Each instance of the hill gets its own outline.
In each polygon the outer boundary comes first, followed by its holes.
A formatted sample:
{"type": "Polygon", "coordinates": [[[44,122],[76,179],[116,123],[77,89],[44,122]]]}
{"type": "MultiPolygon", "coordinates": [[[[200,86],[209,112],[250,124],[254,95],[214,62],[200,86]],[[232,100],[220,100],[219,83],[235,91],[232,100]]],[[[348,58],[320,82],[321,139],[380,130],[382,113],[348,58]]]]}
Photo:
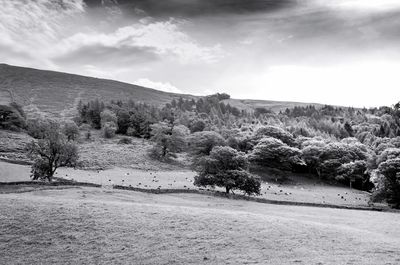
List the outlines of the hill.
{"type": "MultiPolygon", "coordinates": [[[[183,94],[176,94],[116,81],[83,76],[52,71],[13,66],[5,64],[0,64],[0,104],[5,104],[13,100],[24,106],[27,113],[32,116],[47,115],[63,118],[67,118],[73,116],[77,104],[79,100],[86,101],[98,98],[104,101],[134,99],[135,101],[147,103],[152,105],[161,106],[175,98],[196,98],[196,96],[183,94]]],[[[310,105],[307,103],[287,102],[256,100],[229,99],[227,102],[233,106],[243,109],[254,109],[258,107],[266,108],[276,112],[296,106],[310,105]]],[[[318,104],[311,104],[317,106],[322,106],[318,104]]]]}
{"type": "Polygon", "coordinates": [[[122,100],[132,98],[138,101],[147,103],[153,105],[162,105],[173,100],[171,99],[181,97],[190,98],[194,96],[169,93],[139,86],[110,80],[88,77],[58,72],[34,69],[0,64],[0,105],[12,100],[24,105],[28,114],[48,114],[60,117],[68,117],[75,111],[75,107],[79,100],[87,101],[98,98],[105,101],[116,100],[122,100]]]}

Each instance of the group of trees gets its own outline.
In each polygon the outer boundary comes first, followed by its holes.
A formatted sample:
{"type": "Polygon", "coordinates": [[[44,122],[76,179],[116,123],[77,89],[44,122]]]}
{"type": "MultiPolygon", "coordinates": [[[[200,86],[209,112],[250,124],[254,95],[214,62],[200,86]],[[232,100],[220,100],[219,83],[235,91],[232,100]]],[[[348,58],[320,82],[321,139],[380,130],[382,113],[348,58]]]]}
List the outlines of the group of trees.
{"type": "Polygon", "coordinates": [[[276,114],[267,109],[260,107],[253,111],[240,110],[227,103],[230,97],[224,93],[209,96],[195,99],[175,99],[161,108],[152,107],[145,104],[116,102],[105,103],[97,101],[92,101],[86,104],[80,103],[78,123],[88,123],[94,128],[102,128],[105,137],[111,137],[116,133],[150,139],[155,143],[152,153],[154,157],[164,160],[174,158],[177,153],[186,151],[193,157],[193,166],[199,173],[195,183],[199,185],[222,185],[228,190],[240,189],[241,184],[228,186],[220,184],[229,179],[237,179],[239,183],[244,174],[233,174],[231,170],[247,171],[253,165],[297,172],[309,171],[322,179],[346,183],[352,187],[369,191],[372,187],[371,176],[378,178],[375,182],[376,188],[379,181],[381,190],[393,190],[394,181],[380,181],[389,178],[384,173],[382,164],[389,160],[398,158],[400,153],[400,112],[398,107],[369,109],[339,108],[331,106],[315,106],[295,107],[276,114]],[[212,168],[217,161],[216,156],[228,156],[227,148],[238,156],[245,157],[247,167],[228,168],[218,171],[212,168]],[[230,171],[223,182],[221,174],[230,171]],[[216,175],[222,182],[215,181],[216,175]]]}
{"type": "MultiPolygon", "coordinates": [[[[266,167],[295,172],[310,172],[323,179],[342,182],[354,188],[369,190],[374,187],[378,195],[394,205],[399,201],[399,174],[398,165],[400,157],[400,103],[390,107],[367,109],[341,108],[330,106],[315,106],[295,107],[276,114],[267,109],[259,107],[253,111],[240,110],[228,104],[230,97],[226,94],[216,94],[210,96],[190,99],[176,98],[161,108],[131,101],[112,101],[107,103],[97,100],[79,103],[77,118],[61,127],[45,120],[28,120],[20,105],[13,103],[8,106],[0,106],[0,128],[17,130],[26,129],[30,135],[40,140],[30,147],[35,158],[37,177],[41,174],[48,177],[57,167],[54,163],[61,165],[74,164],[74,159],[65,159],[67,153],[74,153],[70,147],[79,134],[79,128],[86,132],[86,138],[90,138],[90,130],[99,129],[104,137],[111,138],[116,134],[149,139],[155,144],[150,153],[154,157],[163,161],[174,159],[179,152],[187,152],[192,158],[193,168],[199,172],[194,184],[201,186],[223,186],[228,192],[239,189],[251,194],[256,193],[259,181],[248,172],[254,166],[266,167]],[[40,154],[38,150],[53,149],[64,153],[60,157],[44,156],[47,151],[40,154]],[[43,172],[44,164],[52,164],[43,172]],[[54,135],[48,131],[55,131],[54,135]]],[[[128,138],[124,138],[128,144],[128,138]]]]}

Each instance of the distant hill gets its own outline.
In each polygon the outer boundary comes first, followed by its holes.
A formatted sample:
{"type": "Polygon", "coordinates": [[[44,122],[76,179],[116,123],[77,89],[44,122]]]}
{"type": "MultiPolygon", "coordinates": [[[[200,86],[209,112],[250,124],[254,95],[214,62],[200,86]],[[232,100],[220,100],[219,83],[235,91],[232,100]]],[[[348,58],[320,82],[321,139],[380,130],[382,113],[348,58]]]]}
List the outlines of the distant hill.
{"type": "Polygon", "coordinates": [[[280,112],[278,111],[283,111],[287,108],[293,108],[296,106],[305,106],[312,105],[318,108],[324,106],[323,104],[313,103],[304,103],[298,102],[280,101],[262,100],[244,99],[228,99],[230,100],[225,100],[225,103],[227,103],[240,109],[248,109],[265,108],[271,110],[276,113],[280,112]]]}
{"type": "MultiPolygon", "coordinates": [[[[86,101],[98,98],[104,101],[133,99],[133,100],[147,103],[152,105],[161,106],[175,98],[196,98],[196,96],[190,95],[169,93],[126,83],[115,81],[58,72],[34,69],[0,64],[0,104],[5,104],[12,101],[15,101],[23,105],[29,116],[53,116],[61,118],[68,118],[74,115],[79,100],[86,101]]],[[[254,100],[245,100],[231,99],[226,102],[241,109],[253,109],[259,107],[270,109],[276,112],[289,107],[309,105],[308,103],[282,102],[276,101],[254,100]]]]}

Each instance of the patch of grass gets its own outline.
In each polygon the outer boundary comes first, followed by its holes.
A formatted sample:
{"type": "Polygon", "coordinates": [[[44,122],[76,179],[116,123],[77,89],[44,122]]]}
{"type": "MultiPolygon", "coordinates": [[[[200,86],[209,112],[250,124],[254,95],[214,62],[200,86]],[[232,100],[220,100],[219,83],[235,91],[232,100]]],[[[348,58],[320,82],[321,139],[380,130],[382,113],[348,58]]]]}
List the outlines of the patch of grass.
{"type": "Polygon", "coordinates": [[[26,151],[25,149],[27,144],[31,142],[33,138],[26,134],[21,132],[22,133],[0,130],[0,157],[10,160],[29,162],[29,160],[26,155],[26,151]]]}
{"type": "Polygon", "coordinates": [[[400,232],[397,228],[400,218],[400,214],[287,206],[269,205],[189,194],[182,195],[155,195],[130,192],[84,188],[85,189],[45,190],[26,193],[0,195],[0,235],[0,264],[7,264],[116,264],[272,264],[398,264],[400,260],[400,232]]]}

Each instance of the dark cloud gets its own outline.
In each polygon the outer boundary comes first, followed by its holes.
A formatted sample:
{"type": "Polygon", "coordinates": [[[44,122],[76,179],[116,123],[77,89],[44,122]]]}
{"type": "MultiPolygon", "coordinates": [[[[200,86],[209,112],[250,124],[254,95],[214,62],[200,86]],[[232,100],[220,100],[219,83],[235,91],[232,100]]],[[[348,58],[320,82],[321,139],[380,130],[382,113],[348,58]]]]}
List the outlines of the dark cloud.
{"type": "Polygon", "coordinates": [[[141,10],[145,11],[148,15],[157,17],[172,16],[191,16],[225,13],[239,13],[258,12],[273,11],[295,5],[297,1],[295,0],[129,0],[107,1],[105,2],[101,0],[84,0],[89,7],[94,7],[115,5],[119,5],[125,13],[134,12],[141,10]]]}

